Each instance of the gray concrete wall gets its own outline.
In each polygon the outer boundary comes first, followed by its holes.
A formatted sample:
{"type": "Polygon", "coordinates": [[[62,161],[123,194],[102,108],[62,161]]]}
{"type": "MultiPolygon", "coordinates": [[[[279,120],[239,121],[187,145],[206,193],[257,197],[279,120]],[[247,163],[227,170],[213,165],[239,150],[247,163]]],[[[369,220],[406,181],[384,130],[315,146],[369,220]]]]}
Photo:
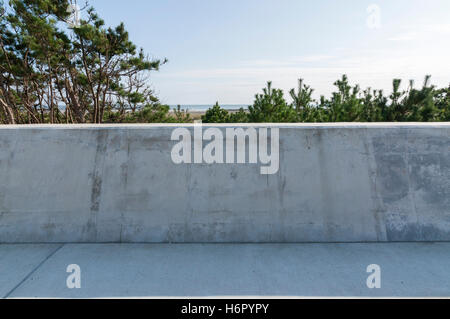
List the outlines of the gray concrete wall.
{"type": "MultiPolygon", "coordinates": [[[[375,242],[398,241],[450,241],[450,124],[351,124],[305,125],[264,125],[264,127],[280,127],[280,169],[276,175],[261,175],[259,164],[174,164],[171,159],[173,125],[81,126],[0,126],[0,243],[67,242],[375,242]]],[[[217,126],[223,131],[229,126],[217,126]]]]}

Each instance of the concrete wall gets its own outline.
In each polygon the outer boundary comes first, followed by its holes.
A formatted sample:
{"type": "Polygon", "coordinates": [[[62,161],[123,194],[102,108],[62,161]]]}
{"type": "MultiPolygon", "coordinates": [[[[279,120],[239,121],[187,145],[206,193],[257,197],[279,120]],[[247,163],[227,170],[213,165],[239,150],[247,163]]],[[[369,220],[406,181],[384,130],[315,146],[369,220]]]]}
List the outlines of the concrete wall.
{"type": "MultiPolygon", "coordinates": [[[[280,128],[280,169],[276,175],[260,175],[260,165],[238,164],[174,164],[171,159],[171,149],[176,142],[169,140],[176,126],[166,125],[106,126],[0,126],[0,242],[333,242],[450,241],[450,124],[375,124],[297,125],[268,125],[280,128]]],[[[224,131],[227,126],[217,126],[224,131]]]]}

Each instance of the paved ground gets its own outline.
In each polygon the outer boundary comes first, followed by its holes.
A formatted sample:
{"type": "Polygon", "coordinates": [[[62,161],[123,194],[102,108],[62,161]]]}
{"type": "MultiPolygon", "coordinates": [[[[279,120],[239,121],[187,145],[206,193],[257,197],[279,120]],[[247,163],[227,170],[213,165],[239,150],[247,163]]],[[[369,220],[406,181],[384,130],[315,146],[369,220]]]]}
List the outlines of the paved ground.
{"type": "Polygon", "coordinates": [[[75,244],[57,245],[0,245],[0,297],[14,298],[19,297],[134,297],[215,296],[324,296],[445,297],[450,296],[450,243],[420,244],[390,244],[321,244],[193,245],[189,244],[171,245],[132,244],[128,245],[75,244]],[[368,289],[366,283],[367,276],[366,269],[369,264],[378,264],[381,268],[381,289],[368,289]],[[78,264],[81,269],[81,289],[69,289],[65,283],[69,274],[66,270],[69,264],[78,264]]]}

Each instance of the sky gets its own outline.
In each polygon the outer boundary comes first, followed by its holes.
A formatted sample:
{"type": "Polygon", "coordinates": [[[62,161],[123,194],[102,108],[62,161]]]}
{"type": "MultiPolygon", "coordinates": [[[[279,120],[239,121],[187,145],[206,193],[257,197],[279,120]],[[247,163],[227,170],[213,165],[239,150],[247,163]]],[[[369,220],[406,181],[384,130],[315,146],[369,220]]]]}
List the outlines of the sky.
{"type": "Polygon", "coordinates": [[[166,58],[170,61],[151,76],[151,83],[161,102],[168,104],[213,104],[217,101],[221,104],[251,104],[255,94],[259,93],[268,81],[272,81],[274,87],[284,89],[287,97],[290,89],[296,87],[299,77],[315,89],[314,97],[329,96],[334,89],[333,83],[344,74],[348,75],[351,83],[383,90],[388,94],[391,90],[393,78],[402,78],[405,88],[410,79],[414,79],[417,86],[421,86],[425,75],[430,74],[434,85],[447,86],[450,82],[450,0],[444,0],[338,0],[127,0],[88,0],[110,27],[124,22],[133,42],[154,58],[166,58]]]}

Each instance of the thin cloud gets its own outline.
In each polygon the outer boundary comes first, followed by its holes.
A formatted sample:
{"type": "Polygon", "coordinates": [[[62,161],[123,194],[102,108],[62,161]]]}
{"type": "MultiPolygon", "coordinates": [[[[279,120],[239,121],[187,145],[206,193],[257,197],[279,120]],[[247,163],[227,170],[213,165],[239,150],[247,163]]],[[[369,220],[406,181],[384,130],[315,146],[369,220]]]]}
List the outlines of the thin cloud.
{"type": "Polygon", "coordinates": [[[317,54],[318,55],[312,55],[293,57],[286,59],[282,61],[278,60],[264,59],[249,60],[241,62],[240,65],[244,67],[276,67],[291,66],[295,66],[300,64],[309,63],[322,62],[334,58],[334,56],[317,54]]]}
{"type": "Polygon", "coordinates": [[[413,25],[403,26],[404,32],[400,33],[395,36],[387,39],[390,41],[410,41],[422,39],[426,39],[433,38],[440,35],[450,35],[450,24],[422,24],[420,25],[413,25]]]}
{"type": "Polygon", "coordinates": [[[414,32],[410,32],[408,33],[400,34],[396,36],[387,39],[390,41],[402,41],[400,42],[407,41],[412,41],[416,39],[418,34],[414,32]]]}

